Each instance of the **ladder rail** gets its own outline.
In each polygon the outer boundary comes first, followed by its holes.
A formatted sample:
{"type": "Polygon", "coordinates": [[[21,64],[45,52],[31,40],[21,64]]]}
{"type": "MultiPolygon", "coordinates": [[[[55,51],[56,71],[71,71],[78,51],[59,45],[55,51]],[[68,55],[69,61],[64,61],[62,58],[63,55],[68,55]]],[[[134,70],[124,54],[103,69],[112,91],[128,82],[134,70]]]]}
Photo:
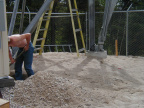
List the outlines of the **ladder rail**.
{"type": "MultiPolygon", "coordinates": [[[[47,19],[48,19],[46,23],[45,28],[47,30],[44,30],[43,37],[44,38],[46,39],[47,32],[49,27],[50,19],[50,18],[52,11],[54,3],[54,1],[52,1],[50,5],[50,11],[49,11],[47,19]]],[[[41,45],[42,49],[40,49],[39,55],[43,54],[42,53],[45,42],[45,40],[42,40],[41,45]]]]}
{"type": "Polygon", "coordinates": [[[76,48],[78,58],[79,56],[78,46],[76,34],[74,21],[72,11],[72,7],[71,2],[72,1],[68,0],[70,12],[72,25],[74,37],[76,48]]]}
{"type": "Polygon", "coordinates": [[[85,50],[84,51],[86,54],[86,49],[84,40],[83,36],[84,38],[83,34],[80,20],[77,6],[76,0],[74,0],[75,9],[78,11],[76,11],[78,23],[79,29],[81,29],[80,33],[82,41],[83,47],[85,50]]]}
{"type": "Polygon", "coordinates": [[[44,14],[42,14],[42,16],[39,21],[38,24],[34,38],[33,43],[34,48],[35,47],[39,33],[42,22],[44,14]]]}
{"type": "MultiPolygon", "coordinates": [[[[37,41],[37,40],[40,30],[41,25],[43,20],[43,17],[46,12],[47,11],[45,11],[40,18],[38,24],[34,38],[33,43],[34,49],[37,41]]],[[[47,0],[43,1],[45,2],[47,0]]]]}

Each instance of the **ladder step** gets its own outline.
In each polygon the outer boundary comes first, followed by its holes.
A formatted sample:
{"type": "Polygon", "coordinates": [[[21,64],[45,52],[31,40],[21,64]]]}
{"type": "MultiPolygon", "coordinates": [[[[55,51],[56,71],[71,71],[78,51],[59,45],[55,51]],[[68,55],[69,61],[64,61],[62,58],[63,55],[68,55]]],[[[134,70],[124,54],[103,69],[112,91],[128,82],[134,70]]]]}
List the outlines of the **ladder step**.
{"type": "Polygon", "coordinates": [[[48,17],[52,17],[50,16],[46,16],[42,17],[47,19],[48,17]]]}
{"type": "Polygon", "coordinates": [[[82,29],[75,29],[75,33],[76,32],[82,31],[82,29]]]}
{"type": "Polygon", "coordinates": [[[83,49],[79,49],[79,52],[81,52],[85,50],[85,48],[81,48],[83,49]]]}
{"type": "Polygon", "coordinates": [[[48,21],[50,19],[43,19],[43,21],[48,21]]]}
{"type": "Polygon", "coordinates": [[[44,31],[48,29],[46,29],[41,29],[38,31],[44,31]]]}
{"type": "Polygon", "coordinates": [[[48,8],[47,11],[51,11],[53,9],[48,8]]]}
{"type": "Polygon", "coordinates": [[[72,9],[73,12],[79,11],[76,9],[72,9]]]}
{"type": "MultiPolygon", "coordinates": [[[[71,15],[59,15],[57,16],[44,16],[44,18],[51,17],[49,18],[53,18],[64,17],[71,17],[71,15]]],[[[75,16],[79,16],[77,15],[72,15],[75,16]]],[[[50,19],[46,19],[44,20],[48,20],[50,19]]]]}
{"type": "Polygon", "coordinates": [[[35,41],[38,41],[45,40],[45,38],[40,38],[35,41]]]}
{"type": "Polygon", "coordinates": [[[39,47],[41,48],[35,48],[34,51],[41,50],[43,48],[39,47]]]}
{"type": "Polygon", "coordinates": [[[45,16],[42,18],[47,18],[49,16],[45,16]]]}

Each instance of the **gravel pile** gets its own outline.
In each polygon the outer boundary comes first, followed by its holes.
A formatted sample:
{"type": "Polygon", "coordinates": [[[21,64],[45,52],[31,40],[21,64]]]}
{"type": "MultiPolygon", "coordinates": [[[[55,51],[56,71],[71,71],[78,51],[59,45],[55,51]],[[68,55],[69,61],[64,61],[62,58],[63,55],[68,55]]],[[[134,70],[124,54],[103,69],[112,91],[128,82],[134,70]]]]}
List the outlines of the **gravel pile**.
{"type": "Polygon", "coordinates": [[[6,88],[1,89],[2,94],[4,99],[9,100],[10,102],[11,108],[52,108],[50,107],[57,108],[72,108],[77,107],[82,108],[85,106],[89,106],[88,102],[92,100],[92,99],[91,95],[86,90],[79,86],[74,85],[72,82],[64,78],[58,76],[52,73],[50,73],[46,71],[39,71],[34,75],[23,81],[18,81],[14,82],[16,83],[14,87],[6,88]]]}

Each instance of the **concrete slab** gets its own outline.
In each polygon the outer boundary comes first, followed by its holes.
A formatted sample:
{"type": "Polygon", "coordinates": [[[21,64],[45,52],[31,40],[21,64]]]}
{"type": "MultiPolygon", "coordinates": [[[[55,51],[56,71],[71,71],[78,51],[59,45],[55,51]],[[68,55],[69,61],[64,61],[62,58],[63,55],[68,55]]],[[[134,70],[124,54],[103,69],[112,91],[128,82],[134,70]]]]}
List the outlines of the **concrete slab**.
{"type": "Polygon", "coordinates": [[[104,59],[107,58],[107,51],[99,52],[93,51],[89,51],[85,54],[88,56],[93,57],[100,58],[104,59]]]}
{"type": "Polygon", "coordinates": [[[0,88],[7,87],[11,87],[15,85],[14,78],[13,78],[9,76],[5,77],[1,77],[0,80],[0,88]]]}

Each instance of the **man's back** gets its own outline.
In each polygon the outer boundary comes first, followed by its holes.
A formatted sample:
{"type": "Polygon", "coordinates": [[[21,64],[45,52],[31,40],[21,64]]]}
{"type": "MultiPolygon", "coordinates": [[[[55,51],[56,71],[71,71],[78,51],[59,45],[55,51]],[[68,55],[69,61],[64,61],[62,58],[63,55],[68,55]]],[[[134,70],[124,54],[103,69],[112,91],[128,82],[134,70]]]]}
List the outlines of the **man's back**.
{"type": "Polygon", "coordinates": [[[29,44],[31,36],[31,34],[29,33],[25,34],[21,34],[23,35],[18,34],[9,36],[10,41],[9,41],[8,45],[12,47],[20,47],[20,48],[25,46],[25,45],[29,44]]]}

